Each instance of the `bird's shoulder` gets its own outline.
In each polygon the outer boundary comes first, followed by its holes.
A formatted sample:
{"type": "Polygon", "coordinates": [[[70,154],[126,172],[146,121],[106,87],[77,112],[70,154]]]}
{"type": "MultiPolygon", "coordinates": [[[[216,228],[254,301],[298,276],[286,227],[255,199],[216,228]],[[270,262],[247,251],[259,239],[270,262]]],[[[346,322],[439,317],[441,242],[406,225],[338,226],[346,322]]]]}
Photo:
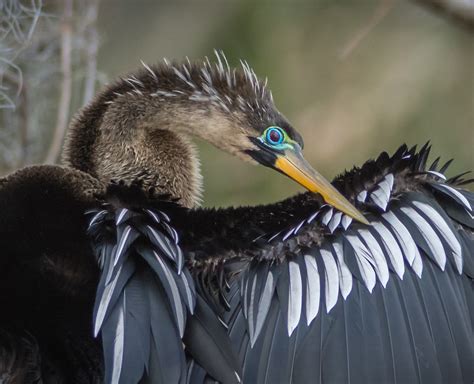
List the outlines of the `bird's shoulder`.
{"type": "Polygon", "coordinates": [[[100,184],[96,179],[85,173],[71,168],[51,165],[37,165],[26,167],[0,178],[0,202],[3,213],[1,217],[2,223],[7,220],[21,219],[44,213],[70,209],[73,205],[84,206],[92,203],[95,195],[101,190],[100,184]]]}
{"type": "Polygon", "coordinates": [[[81,285],[93,276],[96,269],[86,233],[86,222],[85,211],[96,204],[95,194],[100,190],[100,185],[94,178],[80,171],[58,166],[41,165],[26,167],[0,179],[0,248],[2,265],[11,268],[16,265],[26,277],[31,273],[45,278],[50,282],[56,282],[60,288],[77,290],[76,283],[81,285]]]}

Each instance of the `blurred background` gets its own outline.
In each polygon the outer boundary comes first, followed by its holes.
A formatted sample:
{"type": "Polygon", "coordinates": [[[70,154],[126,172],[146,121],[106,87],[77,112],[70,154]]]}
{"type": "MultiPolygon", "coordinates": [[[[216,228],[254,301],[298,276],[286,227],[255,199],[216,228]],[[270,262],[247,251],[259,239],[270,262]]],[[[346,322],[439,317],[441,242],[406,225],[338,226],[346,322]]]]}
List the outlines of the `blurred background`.
{"type": "MultiPolygon", "coordinates": [[[[64,133],[71,117],[103,85],[117,76],[140,66],[140,59],[150,64],[166,57],[200,59],[205,55],[212,56],[214,48],[223,49],[231,64],[237,65],[240,58],[246,59],[261,77],[267,76],[277,105],[305,138],[305,155],[312,165],[328,178],[378,155],[383,149],[392,152],[402,143],[419,144],[431,140],[435,154],[445,159],[455,158],[450,175],[474,168],[474,0],[278,0],[274,1],[232,0],[180,1],[132,0],[0,0],[0,176],[28,164],[58,162],[64,133]]],[[[272,170],[245,164],[199,141],[205,185],[204,206],[222,206],[273,202],[302,189],[272,170]]]]}

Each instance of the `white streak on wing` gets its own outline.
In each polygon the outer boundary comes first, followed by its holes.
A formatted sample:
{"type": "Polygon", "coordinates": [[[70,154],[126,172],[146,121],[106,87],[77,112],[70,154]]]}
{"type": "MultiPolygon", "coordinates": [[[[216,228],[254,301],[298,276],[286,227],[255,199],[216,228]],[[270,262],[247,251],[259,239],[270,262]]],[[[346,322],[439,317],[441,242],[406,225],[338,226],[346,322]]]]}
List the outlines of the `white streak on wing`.
{"type": "Polygon", "coordinates": [[[402,279],[405,271],[403,256],[402,252],[396,240],[388,229],[384,225],[379,222],[372,222],[372,226],[379,234],[381,238],[383,244],[386,249],[392,265],[394,269],[398,276],[402,279]]]}
{"type": "Polygon", "coordinates": [[[175,249],[177,256],[176,255],[177,263],[177,271],[178,275],[180,275],[183,269],[184,265],[184,258],[183,253],[179,245],[176,245],[175,249]]]}
{"type": "Polygon", "coordinates": [[[188,307],[191,314],[194,314],[194,303],[193,294],[191,288],[192,281],[190,282],[187,277],[185,273],[181,273],[180,276],[183,282],[185,289],[187,304],[188,307]]]}
{"type": "Polygon", "coordinates": [[[179,240],[178,235],[175,229],[169,225],[165,222],[162,223],[162,224],[165,229],[172,238],[175,244],[177,245],[179,240]]]}
{"type": "Polygon", "coordinates": [[[307,273],[306,300],[306,314],[307,326],[311,323],[317,315],[319,310],[320,302],[320,279],[317,264],[314,256],[309,255],[305,255],[304,257],[307,273]]]}
{"type": "Polygon", "coordinates": [[[107,210],[101,210],[103,211],[99,211],[90,221],[88,228],[90,228],[103,216],[107,214],[107,210]]]}
{"type": "Polygon", "coordinates": [[[390,190],[391,191],[392,191],[394,183],[394,178],[393,174],[390,173],[386,175],[384,179],[388,182],[390,190]]]}
{"type": "Polygon", "coordinates": [[[171,291],[172,297],[168,299],[171,305],[175,308],[176,312],[177,323],[180,336],[182,337],[184,333],[184,328],[185,322],[184,311],[181,299],[177,285],[169,269],[162,259],[155,251],[153,251],[164,273],[171,291]]]}
{"type": "Polygon", "coordinates": [[[180,261],[178,259],[179,254],[178,249],[180,248],[165,235],[163,233],[163,239],[174,258],[177,262],[179,265],[180,261]]]}
{"type": "Polygon", "coordinates": [[[100,254],[98,260],[99,266],[102,271],[104,269],[105,261],[105,256],[104,249],[103,247],[100,251],[100,254]]]}
{"type": "Polygon", "coordinates": [[[122,235],[118,244],[114,259],[114,267],[116,266],[118,261],[124,250],[124,247],[127,240],[131,232],[132,227],[128,226],[127,226],[122,235]]]}
{"type": "Polygon", "coordinates": [[[360,238],[355,235],[348,235],[344,237],[348,240],[348,241],[354,250],[356,257],[356,261],[359,267],[360,272],[366,286],[371,293],[376,283],[376,275],[371,263],[369,260],[371,260],[371,256],[369,252],[365,246],[360,239],[360,238]]]}
{"type": "Polygon", "coordinates": [[[426,172],[428,172],[428,173],[438,177],[439,178],[443,180],[446,180],[446,176],[443,174],[439,172],[430,170],[426,172]]]}
{"type": "Polygon", "coordinates": [[[451,248],[456,267],[460,275],[462,272],[463,262],[461,245],[455,235],[449,227],[442,216],[432,207],[427,204],[417,201],[413,201],[412,204],[428,216],[444,238],[450,247],[451,248]]]}
{"type": "Polygon", "coordinates": [[[238,373],[234,371],[234,375],[236,378],[238,383],[241,383],[242,382],[240,377],[238,373]]]}
{"type": "Polygon", "coordinates": [[[385,211],[388,204],[389,198],[382,189],[378,188],[371,193],[370,197],[372,201],[384,211],[385,211]]]}
{"type": "Polygon", "coordinates": [[[333,213],[333,208],[330,208],[323,216],[321,220],[322,223],[327,226],[327,225],[332,217],[333,213]]]}
{"type": "Polygon", "coordinates": [[[364,190],[362,191],[358,194],[356,198],[358,202],[365,203],[367,196],[367,192],[368,191],[364,190]]]}
{"type": "Polygon", "coordinates": [[[102,256],[104,259],[104,266],[106,261],[108,262],[107,265],[108,268],[105,283],[105,285],[109,284],[110,281],[113,275],[114,266],[113,263],[114,260],[113,255],[114,255],[116,251],[117,245],[114,245],[112,249],[111,256],[110,258],[107,258],[107,247],[102,248],[102,256]]]}
{"type": "Polygon", "coordinates": [[[254,336],[254,340],[252,342],[252,347],[261,331],[270,307],[271,302],[273,297],[274,287],[275,287],[274,282],[273,274],[270,270],[267,275],[265,284],[260,300],[258,310],[254,336]]]}
{"type": "Polygon", "coordinates": [[[337,302],[339,289],[339,281],[337,265],[331,252],[325,249],[321,249],[320,251],[325,268],[325,294],[326,308],[327,314],[332,309],[337,302]]]}
{"type": "Polygon", "coordinates": [[[391,189],[388,181],[384,179],[382,181],[378,183],[378,187],[384,192],[387,198],[388,201],[390,198],[391,193],[391,189]]]}
{"type": "Polygon", "coordinates": [[[344,214],[341,221],[344,229],[347,230],[347,229],[351,223],[353,219],[349,216],[345,215],[344,214]]]}
{"type": "Polygon", "coordinates": [[[256,273],[253,278],[253,279],[250,296],[250,301],[248,311],[249,336],[253,339],[255,334],[254,327],[254,318],[255,298],[256,300],[255,293],[257,277],[256,273]]]}
{"type": "Polygon", "coordinates": [[[328,227],[331,233],[335,232],[334,231],[339,225],[341,221],[342,216],[342,212],[336,212],[333,216],[328,225],[328,227]]]}
{"type": "Polygon", "coordinates": [[[401,207],[402,212],[406,214],[411,221],[416,225],[421,234],[431,251],[439,267],[444,271],[446,262],[446,255],[441,241],[438,236],[427,221],[416,211],[410,207],[401,207]]]}
{"type": "Polygon", "coordinates": [[[291,335],[298,324],[300,319],[302,306],[302,284],[300,270],[298,265],[296,262],[290,261],[288,265],[289,271],[289,289],[288,312],[288,335],[291,336],[291,335]]]}
{"type": "Polygon", "coordinates": [[[165,212],[159,211],[158,212],[158,213],[165,221],[169,223],[170,222],[170,218],[165,212]]]}
{"type": "Polygon", "coordinates": [[[292,228],[283,236],[282,240],[283,242],[285,241],[294,233],[295,229],[296,228],[292,228]]]}
{"type": "Polygon", "coordinates": [[[244,317],[247,319],[248,318],[247,314],[248,308],[248,294],[247,294],[249,283],[249,279],[248,274],[243,281],[242,284],[241,290],[241,294],[243,298],[244,301],[243,310],[244,317]]]}
{"type": "Polygon", "coordinates": [[[281,234],[281,231],[280,231],[275,234],[267,241],[268,243],[275,239],[277,236],[281,234]]]}
{"type": "Polygon", "coordinates": [[[320,212],[320,210],[317,211],[310,216],[307,220],[308,225],[309,224],[317,217],[320,212]]]}
{"type": "Polygon", "coordinates": [[[295,236],[297,233],[301,228],[305,222],[305,220],[304,220],[300,222],[296,227],[294,231],[295,236]]]}
{"type": "Polygon", "coordinates": [[[154,228],[148,225],[147,226],[148,230],[149,229],[153,236],[160,246],[161,250],[167,255],[167,257],[176,262],[176,258],[172,251],[169,247],[163,240],[160,235],[156,232],[154,228]]]}
{"type": "Polygon", "coordinates": [[[120,225],[124,217],[128,211],[128,209],[124,208],[122,209],[121,209],[119,214],[118,215],[116,219],[116,224],[117,226],[120,225]]]}
{"type": "Polygon", "coordinates": [[[343,249],[342,242],[338,240],[338,241],[331,243],[337,257],[337,262],[339,277],[339,282],[341,294],[345,300],[351,291],[353,283],[352,279],[352,275],[344,260],[343,249]]]}
{"type": "Polygon", "coordinates": [[[123,305],[119,309],[119,314],[117,326],[115,330],[114,344],[113,351],[113,360],[112,383],[119,383],[122,367],[123,362],[124,340],[125,335],[124,328],[124,314],[126,310],[126,291],[123,294],[123,305]]]}
{"type": "Polygon", "coordinates": [[[419,254],[418,249],[411,235],[408,230],[392,211],[389,211],[382,215],[382,216],[391,226],[400,245],[404,255],[410,265],[412,265],[417,253],[419,254]]]}
{"type": "Polygon", "coordinates": [[[109,284],[105,286],[104,291],[101,298],[95,319],[94,324],[94,336],[96,337],[99,332],[106,315],[107,309],[114,291],[116,285],[121,273],[122,269],[122,265],[120,265],[118,269],[114,279],[109,284]]]}
{"type": "Polygon", "coordinates": [[[375,264],[375,270],[379,279],[385,288],[389,278],[389,272],[386,258],[378,242],[372,234],[368,230],[364,229],[359,229],[358,232],[366,244],[367,248],[372,256],[375,264]]]}
{"type": "Polygon", "coordinates": [[[461,193],[454,188],[445,184],[436,184],[437,187],[442,189],[446,189],[446,190],[451,192],[457,199],[456,200],[464,206],[467,210],[471,212],[472,208],[469,202],[462,193],[461,193]]]}
{"type": "Polygon", "coordinates": [[[421,256],[418,251],[413,261],[413,263],[411,266],[413,270],[417,275],[420,279],[421,278],[423,269],[423,264],[421,256]]]}
{"type": "Polygon", "coordinates": [[[226,324],[224,320],[219,316],[217,316],[218,321],[223,325],[226,330],[228,330],[229,329],[228,324],[226,324]]]}

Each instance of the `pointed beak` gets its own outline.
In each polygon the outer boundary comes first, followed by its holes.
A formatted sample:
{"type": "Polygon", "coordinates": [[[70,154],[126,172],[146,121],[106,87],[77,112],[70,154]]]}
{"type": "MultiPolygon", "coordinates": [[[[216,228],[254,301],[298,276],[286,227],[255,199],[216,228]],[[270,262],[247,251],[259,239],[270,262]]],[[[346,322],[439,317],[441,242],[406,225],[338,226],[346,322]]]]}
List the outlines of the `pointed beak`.
{"type": "Polygon", "coordinates": [[[335,187],[320,174],[315,170],[311,166],[304,158],[299,147],[297,145],[294,149],[288,149],[282,154],[277,156],[274,165],[276,169],[300,184],[313,193],[319,193],[323,198],[326,203],[332,206],[345,214],[362,223],[369,225],[369,223],[365,218],[342,194],[337,191],[335,187]]]}

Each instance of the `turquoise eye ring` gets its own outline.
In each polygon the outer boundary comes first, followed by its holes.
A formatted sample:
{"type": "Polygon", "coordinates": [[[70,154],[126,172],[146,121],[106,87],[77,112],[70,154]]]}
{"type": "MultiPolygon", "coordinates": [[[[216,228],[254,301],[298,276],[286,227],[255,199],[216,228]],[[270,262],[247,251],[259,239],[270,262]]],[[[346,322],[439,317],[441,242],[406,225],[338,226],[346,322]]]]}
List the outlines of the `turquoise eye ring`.
{"type": "Polygon", "coordinates": [[[266,130],[265,135],[265,140],[268,144],[273,145],[279,145],[283,143],[284,139],[284,134],[280,128],[276,127],[270,127],[266,130]]]}

